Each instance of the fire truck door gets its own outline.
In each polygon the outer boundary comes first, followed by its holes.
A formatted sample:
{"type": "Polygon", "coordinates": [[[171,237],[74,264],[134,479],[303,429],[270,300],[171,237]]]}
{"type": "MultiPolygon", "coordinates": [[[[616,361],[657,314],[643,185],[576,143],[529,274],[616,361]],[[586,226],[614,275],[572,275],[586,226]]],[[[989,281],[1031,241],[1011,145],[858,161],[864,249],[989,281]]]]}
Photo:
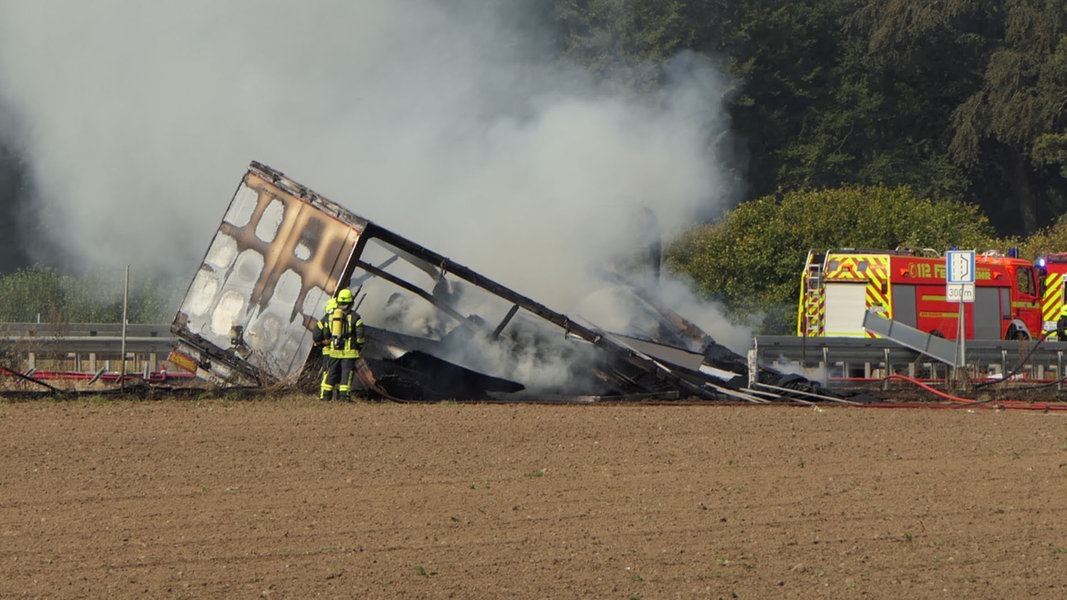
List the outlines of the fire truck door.
{"type": "Polygon", "coordinates": [[[1010,319],[1010,298],[1004,298],[1000,296],[1007,296],[1007,288],[976,287],[975,292],[975,298],[972,308],[971,321],[973,328],[973,339],[989,339],[996,340],[1001,338],[1001,327],[1005,308],[1001,303],[1007,303],[1007,313],[1010,319]]]}
{"type": "Polygon", "coordinates": [[[864,314],[866,310],[866,281],[861,282],[828,282],[825,286],[825,336],[829,337],[838,336],[865,336],[865,331],[862,325],[864,314]]]}

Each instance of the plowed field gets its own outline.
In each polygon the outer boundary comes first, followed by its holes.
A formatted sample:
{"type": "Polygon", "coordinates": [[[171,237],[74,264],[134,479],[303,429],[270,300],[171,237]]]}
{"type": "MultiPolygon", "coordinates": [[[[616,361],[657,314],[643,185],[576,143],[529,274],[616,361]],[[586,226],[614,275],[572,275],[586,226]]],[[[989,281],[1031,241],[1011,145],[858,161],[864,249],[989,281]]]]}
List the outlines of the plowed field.
{"type": "Polygon", "coordinates": [[[0,407],[0,597],[87,598],[813,598],[1067,598],[1067,413],[1029,411],[708,406],[606,406],[332,403],[292,397],[274,400],[7,402],[0,407]]]}

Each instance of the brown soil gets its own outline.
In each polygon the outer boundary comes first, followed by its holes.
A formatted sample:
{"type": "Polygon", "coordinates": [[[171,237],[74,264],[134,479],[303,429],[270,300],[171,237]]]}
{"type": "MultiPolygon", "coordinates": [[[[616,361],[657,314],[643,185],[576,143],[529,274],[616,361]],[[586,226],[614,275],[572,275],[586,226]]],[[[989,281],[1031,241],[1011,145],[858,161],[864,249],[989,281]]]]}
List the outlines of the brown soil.
{"type": "Polygon", "coordinates": [[[0,405],[0,597],[99,598],[660,598],[1065,598],[1067,588],[1067,414],[1028,411],[702,406],[603,406],[331,403],[289,398],[271,401],[20,402],[0,405]]]}

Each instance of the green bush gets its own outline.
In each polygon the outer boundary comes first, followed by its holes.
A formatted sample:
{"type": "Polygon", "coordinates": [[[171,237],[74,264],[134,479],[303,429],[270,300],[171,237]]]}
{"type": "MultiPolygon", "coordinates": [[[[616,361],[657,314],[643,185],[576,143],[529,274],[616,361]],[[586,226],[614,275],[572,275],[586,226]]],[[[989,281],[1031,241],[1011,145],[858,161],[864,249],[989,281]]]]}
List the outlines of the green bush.
{"type": "Polygon", "coordinates": [[[839,189],[788,193],[747,202],[726,214],[719,223],[694,228],[667,249],[666,266],[691,278],[702,296],[723,301],[735,322],[753,324],[760,333],[785,335],[793,332],[801,271],[808,251],[845,247],[879,249],[891,249],[904,246],[933,248],[942,251],[951,247],[982,249],[997,248],[1001,244],[987,218],[974,205],[916,197],[908,187],[852,187],[839,189]]]}

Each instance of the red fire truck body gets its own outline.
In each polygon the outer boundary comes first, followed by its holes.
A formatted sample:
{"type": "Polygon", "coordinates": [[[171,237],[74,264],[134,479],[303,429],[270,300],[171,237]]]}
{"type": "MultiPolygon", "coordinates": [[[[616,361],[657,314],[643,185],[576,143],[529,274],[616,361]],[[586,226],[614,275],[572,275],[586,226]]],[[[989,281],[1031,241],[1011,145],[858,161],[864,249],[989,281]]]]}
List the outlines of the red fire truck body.
{"type": "Polygon", "coordinates": [[[1005,339],[1035,337],[1042,331],[1041,296],[1035,267],[1028,261],[991,252],[977,254],[975,258],[974,302],[949,301],[946,292],[946,258],[934,250],[867,250],[842,249],[823,252],[809,251],[802,276],[797,334],[803,336],[878,337],[862,327],[865,311],[874,309],[886,317],[926,332],[952,339],[958,338],[960,308],[964,311],[964,334],[966,339],[1005,339]]]}

